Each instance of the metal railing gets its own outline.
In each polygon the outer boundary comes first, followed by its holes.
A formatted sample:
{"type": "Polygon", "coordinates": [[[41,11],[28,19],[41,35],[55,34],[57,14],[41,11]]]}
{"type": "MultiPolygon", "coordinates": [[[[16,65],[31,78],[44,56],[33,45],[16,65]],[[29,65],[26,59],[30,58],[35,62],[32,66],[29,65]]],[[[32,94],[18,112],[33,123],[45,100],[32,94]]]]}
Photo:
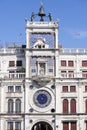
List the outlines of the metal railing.
{"type": "Polygon", "coordinates": [[[61,78],[87,78],[87,72],[80,72],[76,73],[72,72],[74,73],[66,72],[68,73],[60,73],[59,76],[61,78]]]}
{"type": "Polygon", "coordinates": [[[21,48],[1,48],[0,50],[0,54],[19,54],[23,53],[23,49],[21,48]]]}
{"type": "Polygon", "coordinates": [[[61,54],[80,54],[78,53],[82,54],[86,54],[85,53],[87,54],[87,48],[61,48],[60,51],[61,54]]]}
{"type": "MultiPolygon", "coordinates": [[[[74,73],[75,72],[72,73],[68,72],[64,73],[66,72],[62,73],[63,72],[59,73],[59,76],[57,77],[62,78],[87,78],[87,72],[82,72],[74,73]]],[[[0,78],[9,79],[24,79],[25,77],[25,73],[1,73],[0,76],[0,78]]],[[[50,77],[48,76],[54,77],[52,75],[47,76],[50,77]]],[[[36,75],[38,74],[34,75],[34,76],[38,76],[36,75]]],[[[32,76],[33,75],[29,76],[32,77],[32,76]]]]}
{"type": "Polygon", "coordinates": [[[1,73],[0,76],[0,78],[3,78],[8,79],[6,78],[13,79],[21,79],[25,78],[25,73],[1,73]]]}

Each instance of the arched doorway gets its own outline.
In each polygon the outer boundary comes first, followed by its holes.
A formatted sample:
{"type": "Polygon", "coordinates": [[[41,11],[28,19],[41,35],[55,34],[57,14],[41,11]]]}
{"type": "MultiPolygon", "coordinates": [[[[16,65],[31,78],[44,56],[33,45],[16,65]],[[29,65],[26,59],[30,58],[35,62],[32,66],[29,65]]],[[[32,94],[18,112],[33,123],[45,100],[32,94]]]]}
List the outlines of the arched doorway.
{"type": "Polygon", "coordinates": [[[32,128],[32,130],[53,130],[51,126],[51,125],[46,122],[37,122],[32,128]]]}

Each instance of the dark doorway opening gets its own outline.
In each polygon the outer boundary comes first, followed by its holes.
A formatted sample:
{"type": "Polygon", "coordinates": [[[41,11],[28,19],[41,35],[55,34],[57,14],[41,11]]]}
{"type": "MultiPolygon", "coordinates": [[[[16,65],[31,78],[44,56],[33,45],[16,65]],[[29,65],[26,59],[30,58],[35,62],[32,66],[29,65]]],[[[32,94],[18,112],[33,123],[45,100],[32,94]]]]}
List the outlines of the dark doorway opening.
{"type": "Polygon", "coordinates": [[[32,130],[53,130],[51,126],[51,125],[46,122],[37,122],[32,128],[32,130]]]}

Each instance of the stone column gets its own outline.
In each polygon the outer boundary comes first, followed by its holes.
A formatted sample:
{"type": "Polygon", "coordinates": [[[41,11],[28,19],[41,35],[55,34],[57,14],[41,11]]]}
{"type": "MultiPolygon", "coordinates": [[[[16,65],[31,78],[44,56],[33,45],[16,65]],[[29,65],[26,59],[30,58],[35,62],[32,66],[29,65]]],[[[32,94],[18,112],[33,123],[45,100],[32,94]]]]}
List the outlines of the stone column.
{"type": "Polygon", "coordinates": [[[58,68],[59,64],[59,55],[58,57],[59,53],[58,50],[59,52],[58,47],[58,29],[55,29],[54,40],[54,49],[56,49],[55,52],[55,57],[54,61],[55,59],[54,66],[55,71],[53,72],[55,72],[55,76],[58,77],[59,73],[58,75],[59,71],[59,66],[58,68]]]}
{"type": "Polygon", "coordinates": [[[30,33],[27,29],[26,31],[26,47],[27,49],[30,48],[30,33]]]}
{"type": "Polygon", "coordinates": [[[54,61],[55,59],[54,66],[54,70],[56,78],[60,77],[59,76],[59,60],[58,51],[55,51],[55,57],[54,61]]]}
{"type": "Polygon", "coordinates": [[[57,83],[59,82],[58,80],[57,82],[56,84],[55,82],[56,88],[55,93],[56,99],[55,104],[56,102],[56,113],[62,113],[62,102],[63,102],[61,98],[60,99],[61,95],[61,88],[62,84],[61,83],[57,83]]]}
{"type": "Polygon", "coordinates": [[[45,75],[49,74],[48,73],[47,70],[48,70],[47,66],[47,62],[46,60],[45,67],[45,75]]]}
{"type": "Polygon", "coordinates": [[[29,29],[26,29],[26,50],[27,48],[26,53],[26,78],[29,78],[30,76],[30,58],[29,54],[30,42],[30,34],[29,29]]]}
{"type": "MultiPolygon", "coordinates": [[[[30,78],[30,56],[27,54],[26,55],[26,78],[30,78]]],[[[25,52],[27,53],[29,52],[25,52]]]]}
{"type": "Polygon", "coordinates": [[[4,120],[1,116],[0,123],[1,121],[0,130],[4,130],[4,125],[5,127],[4,122],[4,120]]]}
{"type": "Polygon", "coordinates": [[[77,113],[83,113],[83,106],[82,108],[83,100],[83,93],[82,89],[83,87],[82,82],[81,84],[79,80],[78,83],[78,87],[77,85],[78,89],[77,88],[78,95],[78,99],[77,103],[78,101],[78,106],[77,111],[78,109],[77,113]]]}
{"type": "Polygon", "coordinates": [[[4,87],[2,83],[1,85],[1,113],[4,113],[4,110],[7,111],[6,108],[6,106],[4,106],[4,87]],[[5,108],[4,109],[4,107],[5,107],[5,108]]]}
{"type": "Polygon", "coordinates": [[[55,43],[53,44],[55,44],[55,48],[58,49],[58,29],[55,29],[55,41],[54,39],[55,43]]]}

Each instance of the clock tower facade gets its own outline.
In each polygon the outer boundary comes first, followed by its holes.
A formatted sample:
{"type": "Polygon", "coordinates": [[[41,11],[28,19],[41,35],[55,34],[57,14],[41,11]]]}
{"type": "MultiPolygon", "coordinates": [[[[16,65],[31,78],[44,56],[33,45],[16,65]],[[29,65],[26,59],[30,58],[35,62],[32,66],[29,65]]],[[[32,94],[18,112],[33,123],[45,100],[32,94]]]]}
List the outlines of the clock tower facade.
{"type": "Polygon", "coordinates": [[[58,73],[57,73],[59,69],[58,64],[58,57],[59,53],[58,48],[58,22],[56,21],[52,21],[52,18],[50,12],[47,17],[41,4],[41,6],[38,14],[36,15],[33,13],[32,12],[31,21],[27,20],[26,23],[26,47],[25,51],[26,65],[26,77],[24,82],[25,90],[25,115],[25,129],[32,130],[38,130],[36,129],[45,130],[52,130],[57,129],[57,125],[56,118],[57,120],[56,113],[60,111],[60,110],[57,109],[56,99],[58,101],[56,98],[56,95],[58,95],[56,90],[58,73]],[[40,17],[40,21],[36,21],[35,19],[37,15],[38,16],[40,17]],[[45,19],[46,16],[46,21],[45,19]]]}

